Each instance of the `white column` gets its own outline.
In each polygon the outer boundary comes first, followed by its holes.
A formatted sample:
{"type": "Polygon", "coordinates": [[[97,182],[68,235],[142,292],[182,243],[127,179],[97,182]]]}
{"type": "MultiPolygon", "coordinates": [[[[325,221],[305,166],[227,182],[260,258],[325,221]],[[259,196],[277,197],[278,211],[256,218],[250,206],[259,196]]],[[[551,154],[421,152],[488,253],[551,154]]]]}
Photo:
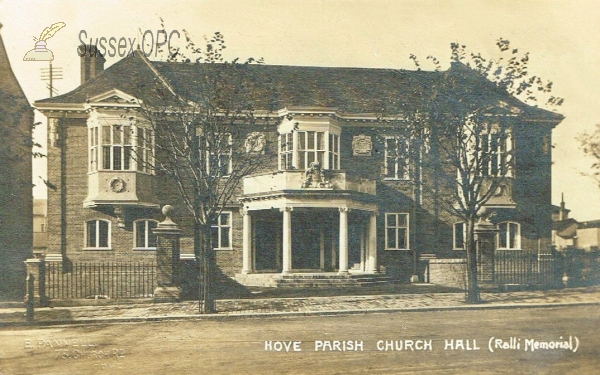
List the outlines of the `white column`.
{"type": "Polygon", "coordinates": [[[250,214],[248,210],[240,210],[243,217],[243,264],[242,273],[247,274],[252,272],[252,241],[251,218],[250,214]]]}
{"type": "Polygon", "coordinates": [[[292,254],[292,244],[291,211],[294,209],[291,207],[285,207],[280,210],[283,212],[283,226],[282,267],[282,274],[288,274],[291,272],[292,254]]]}
{"type": "Polygon", "coordinates": [[[368,250],[368,266],[367,271],[373,273],[377,272],[377,225],[376,227],[377,219],[377,212],[372,212],[370,216],[367,252],[368,250]]]}
{"type": "Polygon", "coordinates": [[[340,214],[339,237],[339,274],[348,274],[348,217],[347,219],[349,209],[346,207],[339,208],[340,214]]]}

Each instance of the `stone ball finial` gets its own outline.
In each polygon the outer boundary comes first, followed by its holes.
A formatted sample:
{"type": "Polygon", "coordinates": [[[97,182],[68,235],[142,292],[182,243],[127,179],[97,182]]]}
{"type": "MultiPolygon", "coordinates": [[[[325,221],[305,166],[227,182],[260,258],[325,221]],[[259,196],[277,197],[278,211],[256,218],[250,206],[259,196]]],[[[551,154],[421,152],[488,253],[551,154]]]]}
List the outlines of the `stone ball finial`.
{"type": "Polygon", "coordinates": [[[172,214],[174,210],[173,206],[169,205],[165,205],[164,207],[163,205],[162,211],[163,215],[164,215],[169,218],[172,214]]]}

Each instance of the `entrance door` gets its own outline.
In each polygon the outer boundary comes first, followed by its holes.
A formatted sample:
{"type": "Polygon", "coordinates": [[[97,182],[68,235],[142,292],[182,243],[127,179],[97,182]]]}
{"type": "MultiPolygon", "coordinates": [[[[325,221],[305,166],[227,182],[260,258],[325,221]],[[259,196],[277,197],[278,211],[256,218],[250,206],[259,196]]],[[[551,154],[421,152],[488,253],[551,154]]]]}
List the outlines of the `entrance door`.
{"type": "Polygon", "coordinates": [[[348,234],[348,269],[355,270],[362,270],[362,264],[363,258],[361,255],[364,250],[363,244],[364,240],[363,226],[358,223],[353,223],[349,225],[348,234]]]}
{"type": "MultiPolygon", "coordinates": [[[[321,259],[322,245],[323,245],[321,229],[316,221],[307,220],[298,220],[298,225],[294,226],[294,231],[292,235],[292,269],[299,270],[321,270],[321,259]]],[[[306,217],[301,218],[306,219],[306,217]]]]}
{"type": "Polygon", "coordinates": [[[280,257],[281,249],[281,220],[262,219],[254,222],[254,253],[255,271],[281,272],[281,261],[280,257]]]}

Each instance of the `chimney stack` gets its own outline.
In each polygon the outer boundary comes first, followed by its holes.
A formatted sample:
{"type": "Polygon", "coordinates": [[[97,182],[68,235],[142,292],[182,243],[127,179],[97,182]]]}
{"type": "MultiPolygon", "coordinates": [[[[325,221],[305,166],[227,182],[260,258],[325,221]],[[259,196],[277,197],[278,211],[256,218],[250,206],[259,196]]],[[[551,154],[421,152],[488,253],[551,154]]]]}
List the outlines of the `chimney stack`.
{"type": "Polygon", "coordinates": [[[104,64],[106,60],[102,54],[98,51],[97,46],[93,45],[80,45],[78,48],[78,53],[80,57],[81,65],[81,84],[83,84],[90,79],[94,78],[104,70],[104,64]]]}
{"type": "Polygon", "coordinates": [[[559,212],[559,220],[564,220],[568,219],[568,214],[569,210],[566,209],[564,199],[564,193],[561,193],[561,200],[559,212]]]}

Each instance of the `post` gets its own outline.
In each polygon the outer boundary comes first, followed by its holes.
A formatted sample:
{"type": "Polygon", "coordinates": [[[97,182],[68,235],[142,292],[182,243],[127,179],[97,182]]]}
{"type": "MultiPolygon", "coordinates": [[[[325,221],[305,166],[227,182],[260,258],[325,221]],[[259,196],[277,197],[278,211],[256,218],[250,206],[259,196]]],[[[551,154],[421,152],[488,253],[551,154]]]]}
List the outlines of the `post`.
{"type": "Polygon", "coordinates": [[[340,217],[339,240],[339,267],[338,274],[348,274],[348,212],[350,210],[346,207],[339,207],[340,217]]]}
{"type": "Polygon", "coordinates": [[[285,207],[280,210],[283,212],[283,233],[282,266],[282,273],[287,274],[291,273],[292,259],[292,248],[291,217],[292,207],[285,207]]]}
{"type": "Polygon", "coordinates": [[[480,219],[475,225],[474,230],[476,241],[476,251],[480,269],[479,276],[479,280],[482,282],[494,282],[494,268],[495,236],[498,231],[495,225],[489,221],[480,219]]]}
{"type": "Polygon", "coordinates": [[[173,211],[173,206],[167,205],[163,207],[162,212],[166,217],[164,221],[159,223],[153,232],[157,237],[156,261],[157,265],[157,287],[154,291],[154,302],[171,302],[178,301],[181,295],[180,280],[180,241],[181,231],[176,223],[171,220],[171,215],[173,211]]]}
{"type": "Polygon", "coordinates": [[[243,262],[242,273],[247,274],[252,272],[252,257],[251,250],[252,246],[251,225],[251,218],[250,213],[247,209],[242,209],[241,213],[243,217],[243,252],[242,254],[243,258],[243,262]]]}
{"type": "Polygon", "coordinates": [[[371,273],[377,273],[377,230],[376,226],[377,216],[377,212],[371,212],[369,222],[368,245],[368,266],[367,271],[371,273]]]}
{"type": "Polygon", "coordinates": [[[28,274],[27,279],[27,285],[26,308],[26,318],[27,322],[34,322],[34,292],[35,278],[33,274],[28,274]]]}
{"type": "Polygon", "coordinates": [[[47,304],[47,297],[45,294],[45,261],[42,255],[41,257],[31,258],[24,261],[27,271],[27,291],[24,299],[26,303],[31,303],[36,306],[43,306],[47,304]]]}

